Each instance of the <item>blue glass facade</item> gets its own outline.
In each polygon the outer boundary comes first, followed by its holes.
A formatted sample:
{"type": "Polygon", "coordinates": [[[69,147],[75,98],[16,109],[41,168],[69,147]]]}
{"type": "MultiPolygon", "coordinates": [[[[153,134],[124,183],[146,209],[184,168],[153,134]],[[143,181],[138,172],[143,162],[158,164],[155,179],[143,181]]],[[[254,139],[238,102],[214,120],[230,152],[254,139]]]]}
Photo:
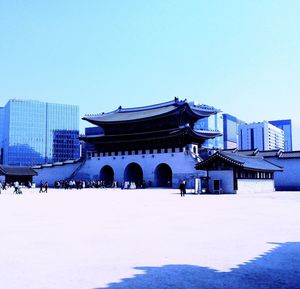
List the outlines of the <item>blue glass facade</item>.
{"type": "Polygon", "coordinates": [[[79,139],[78,141],[79,131],[79,106],[45,103],[37,101],[17,100],[10,100],[4,108],[3,133],[2,139],[3,141],[3,163],[10,165],[30,165],[41,164],[78,158],[80,154],[79,139]]]}
{"type": "Polygon", "coordinates": [[[237,148],[238,146],[238,123],[237,118],[228,114],[224,114],[223,116],[224,122],[224,149],[228,149],[237,148]]]}
{"type": "Polygon", "coordinates": [[[284,150],[287,151],[292,151],[292,123],[290,119],[286,120],[283,120],[269,121],[269,123],[283,130],[284,132],[284,150]]]}
{"type": "Polygon", "coordinates": [[[2,107],[0,107],[0,164],[3,164],[3,146],[4,130],[4,108],[2,107]]]}
{"type": "MultiPolygon", "coordinates": [[[[207,130],[218,131],[223,134],[223,116],[220,112],[216,114],[199,120],[195,123],[194,128],[196,130],[207,130]]],[[[213,139],[209,139],[204,142],[203,147],[212,148],[216,148],[223,149],[224,147],[223,136],[221,136],[213,139]]]]}
{"type": "Polygon", "coordinates": [[[223,131],[224,145],[224,149],[233,149],[238,147],[239,132],[239,128],[238,130],[240,124],[244,123],[244,122],[229,114],[223,114],[223,131]]]}

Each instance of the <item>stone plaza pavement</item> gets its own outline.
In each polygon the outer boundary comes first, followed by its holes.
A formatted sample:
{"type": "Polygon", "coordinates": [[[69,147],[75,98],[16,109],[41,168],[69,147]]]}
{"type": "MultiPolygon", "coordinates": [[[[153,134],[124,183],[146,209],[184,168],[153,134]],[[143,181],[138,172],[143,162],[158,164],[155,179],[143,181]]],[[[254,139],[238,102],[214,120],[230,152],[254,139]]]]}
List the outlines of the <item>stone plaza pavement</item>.
{"type": "Polygon", "coordinates": [[[23,189],[23,195],[16,195],[11,192],[2,192],[0,198],[0,288],[10,289],[158,289],[265,288],[282,288],[293,289],[300,288],[300,192],[277,192],[236,195],[197,195],[189,194],[181,198],[177,190],[158,189],[134,190],[106,189],[62,190],[49,189],[48,193],[39,194],[37,189],[23,189]]]}

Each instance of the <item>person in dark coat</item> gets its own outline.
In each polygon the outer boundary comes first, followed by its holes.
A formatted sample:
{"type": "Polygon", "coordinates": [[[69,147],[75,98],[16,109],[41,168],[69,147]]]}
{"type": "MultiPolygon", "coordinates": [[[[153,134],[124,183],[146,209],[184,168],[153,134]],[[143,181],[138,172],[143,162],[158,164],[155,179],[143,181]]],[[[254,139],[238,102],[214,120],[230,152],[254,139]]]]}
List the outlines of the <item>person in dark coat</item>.
{"type": "Polygon", "coordinates": [[[39,187],[39,193],[42,193],[43,191],[43,183],[41,180],[39,187]]]}
{"type": "Polygon", "coordinates": [[[186,193],[186,181],[184,180],[180,183],[179,188],[181,197],[184,197],[186,193]]]}
{"type": "Polygon", "coordinates": [[[44,184],[44,192],[47,193],[48,188],[48,184],[47,180],[44,184]]]}
{"type": "Polygon", "coordinates": [[[180,182],[179,188],[181,197],[183,197],[183,182],[180,182]]]}
{"type": "Polygon", "coordinates": [[[182,183],[183,183],[183,196],[185,196],[186,192],[186,182],[184,179],[182,183]]]}

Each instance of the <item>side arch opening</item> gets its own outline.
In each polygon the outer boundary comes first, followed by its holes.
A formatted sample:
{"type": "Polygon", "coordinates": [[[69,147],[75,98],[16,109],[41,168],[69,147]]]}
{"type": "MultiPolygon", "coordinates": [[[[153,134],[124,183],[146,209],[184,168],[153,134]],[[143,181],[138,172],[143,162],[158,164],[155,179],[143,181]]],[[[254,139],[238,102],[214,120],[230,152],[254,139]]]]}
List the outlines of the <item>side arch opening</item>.
{"type": "Polygon", "coordinates": [[[114,171],[112,167],[108,165],[106,165],[102,167],[100,171],[100,181],[102,181],[105,187],[111,187],[113,183],[114,179],[114,171]]]}
{"type": "Polygon", "coordinates": [[[158,187],[167,187],[171,188],[172,186],[172,171],[171,167],[167,164],[165,163],[161,163],[156,167],[154,172],[155,178],[155,186],[158,187]]]}

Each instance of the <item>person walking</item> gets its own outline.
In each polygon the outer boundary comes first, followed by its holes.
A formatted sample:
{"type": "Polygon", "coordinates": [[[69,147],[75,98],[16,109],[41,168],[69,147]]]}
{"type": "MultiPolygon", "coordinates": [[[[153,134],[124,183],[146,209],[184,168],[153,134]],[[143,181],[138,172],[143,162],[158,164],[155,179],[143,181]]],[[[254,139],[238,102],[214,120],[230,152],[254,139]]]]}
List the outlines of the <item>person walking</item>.
{"type": "Polygon", "coordinates": [[[19,185],[18,181],[15,181],[13,184],[14,188],[14,192],[12,192],[18,194],[18,189],[19,185]]]}
{"type": "Polygon", "coordinates": [[[44,192],[47,193],[48,188],[48,184],[47,180],[44,184],[44,192]]]}
{"type": "Polygon", "coordinates": [[[39,187],[39,193],[42,193],[43,191],[43,183],[41,180],[39,187]]]}
{"type": "Polygon", "coordinates": [[[186,194],[186,182],[184,179],[182,183],[183,183],[183,196],[187,195],[186,194]]]}
{"type": "Polygon", "coordinates": [[[186,181],[184,180],[182,180],[179,186],[180,193],[181,197],[185,197],[186,191],[186,181]]]}
{"type": "Polygon", "coordinates": [[[184,184],[183,186],[183,181],[181,181],[179,187],[181,197],[185,196],[183,195],[184,187],[183,189],[184,184]]]}

